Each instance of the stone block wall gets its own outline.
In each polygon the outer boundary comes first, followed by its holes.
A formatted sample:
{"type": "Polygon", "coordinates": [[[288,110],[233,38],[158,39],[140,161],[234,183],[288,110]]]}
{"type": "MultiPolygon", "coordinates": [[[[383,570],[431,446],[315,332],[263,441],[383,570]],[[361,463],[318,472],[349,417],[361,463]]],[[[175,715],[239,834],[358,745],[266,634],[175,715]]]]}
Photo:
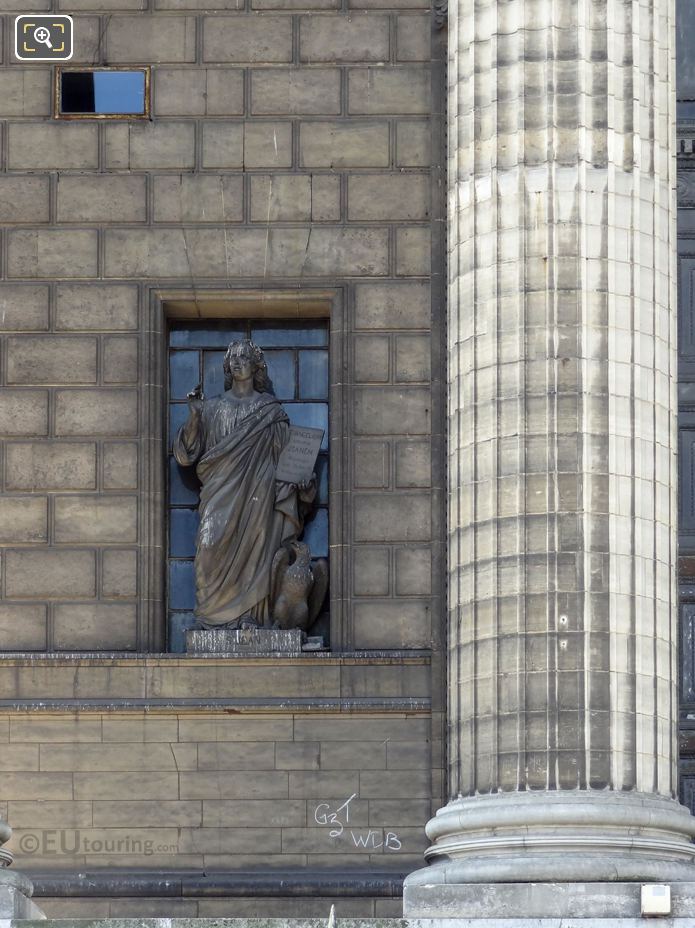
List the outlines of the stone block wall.
{"type": "Polygon", "coordinates": [[[92,299],[97,302],[104,291],[100,287],[88,296],[86,288],[59,287],[55,299],[53,322],[49,324],[49,286],[0,286],[4,328],[14,330],[4,338],[4,388],[0,393],[0,425],[4,441],[3,493],[0,502],[4,595],[0,618],[2,650],[132,648],[136,639],[137,499],[137,336],[116,334],[137,328],[137,290],[131,286],[127,303],[121,298],[124,288],[117,289],[109,312],[102,304],[95,314],[109,314],[104,326],[114,334],[78,334],[101,325],[88,308],[92,299]]]}
{"type": "MultiPolygon", "coordinates": [[[[1,809],[13,827],[17,866],[33,874],[63,872],[64,883],[42,892],[39,902],[52,914],[228,914],[230,900],[206,895],[160,899],[156,894],[82,897],[79,872],[159,874],[164,885],[182,871],[289,870],[403,873],[419,865],[425,842],[423,826],[442,798],[441,550],[442,546],[441,239],[441,50],[435,63],[427,0],[223,0],[139,0],[1,1],[4,42],[0,67],[0,648],[0,689],[4,703],[1,809]],[[331,459],[333,548],[331,584],[342,615],[330,655],[304,656],[295,664],[145,656],[164,648],[166,526],[163,518],[166,315],[222,318],[240,294],[256,295],[252,317],[262,316],[265,297],[282,293],[291,319],[301,318],[306,295],[333,294],[341,316],[332,319],[331,426],[342,450],[331,459]],[[14,14],[54,7],[75,16],[75,54],[70,66],[151,65],[153,120],[54,120],[51,67],[19,64],[10,52],[14,14]],[[338,837],[320,820],[349,800],[350,816],[338,837]]],[[[329,891],[304,898],[236,899],[233,911],[247,915],[328,914],[329,891]]],[[[342,915],[396,915],[401,902],[351,888],[338,901],[342,915]]]]}
{"type": "MultiPolygon", "coordinates": [[[[333,895],[327,893],[320,896],[303,897],[289,896],[270,897],[256,896],[223,896],[216,898],[174,898],[167,896],[149,899],[109,896],[72,897],[34,896],[49,919],[139,918],[157,918],[159,928],[163,918],[213,918],[217,928],[221,918],[297,918],[301,919],[318,918],[326,920],[333,905],[337,918],[385,918],[401,920],[403,907],[402,899],[397,896],[378,897],[333,895]]],[[[71,923],[71,928],[87,928],[79,923],[71,923]]],[[[147,923],[141,922],[141,928],[147,923]]]]}
{"type": "Polygon", "coordinates": [[[351,867],[358,865],[416,867],[427,844],[421,824],[431,814],[429,758],[430,719],[399,714],[346,718],[329,715],[319,719],[298,714],[244,714],[233,718],[209,714],[106,714],[83,712],[40,717],[17,715],[0,719],[0,727],[13,762],[3,773],[3,800],[14,830],[10,845],[18,868],[30,874],[31,870],[111,867],[225,869],[249,869],[267,867],[351,867]]]}
{"type": "Polygon", "coordinates": [[[34,879],[39,903],[49,915],[224,915],[325,914],[333,901],[344,915],[398,915],[400,877],[420,865],[426,842],[424,824],[441,804],[444,795],[442,713],[432,711],[432,658],[425,653],[394,652],[390,654],[310,655],[291,658],[231,658],[177,655],[5,655],[0,663],[0,769],[3,779],[0,814],[15,829],[9,846],[16,856],[16,866],[34,879]]]}
{"type": "MultiPolygon", "coordinates": [[[[2,278],[0,286],[2,483],[0,487],[0,650],[151,650],[163,641],[143,609],[149,566],[145,475],[153,460],[141,398],[156,375],[144,345],[154,293],[173,288],[187,292],[339,287],[345,294],[345,365],[340,374],[346,438],[344,562],[340,583],[348,621],[340,645],[349,648],[429,648],[438,638],[440,436],[439,329],[431,311],[432,221],[441,215],[441,193],[433,184],[433,98],[431,22],[426,0],[257,0],[214,3],[215,12],[202,0],[83,0],[58,7],[75,15],[75,55],[69,65],[152,65],[152,121],[53,119],[52,68],[16,62],[10,49],[16,0],[4,0],[5,53],[0,67],[2,278]]],[[[50,0],[32,0],[31,9],[49,10],[50,0]]]]}

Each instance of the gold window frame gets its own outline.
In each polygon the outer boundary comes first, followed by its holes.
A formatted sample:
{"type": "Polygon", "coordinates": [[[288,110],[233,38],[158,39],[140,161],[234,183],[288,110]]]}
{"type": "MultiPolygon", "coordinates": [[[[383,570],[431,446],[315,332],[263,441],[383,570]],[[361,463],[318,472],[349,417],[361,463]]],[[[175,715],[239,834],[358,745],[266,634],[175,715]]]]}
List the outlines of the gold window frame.
{"type": "Polygon", "coordinates": [[[151,116],[151,66],[120,66],[116,67],[108,66],[101,67],[83,66],[76,66],[70,67],[56,66],[54,73],[53,118],[63,120],[134,120],[149,120],[151,116]],[[129,72],[142,71],[145,81],[144,104],[144,113],[125,113],[109,114],[89,113],[62,113],[60,105],[61,101],[61,79],[63,73],[129,72]]]}

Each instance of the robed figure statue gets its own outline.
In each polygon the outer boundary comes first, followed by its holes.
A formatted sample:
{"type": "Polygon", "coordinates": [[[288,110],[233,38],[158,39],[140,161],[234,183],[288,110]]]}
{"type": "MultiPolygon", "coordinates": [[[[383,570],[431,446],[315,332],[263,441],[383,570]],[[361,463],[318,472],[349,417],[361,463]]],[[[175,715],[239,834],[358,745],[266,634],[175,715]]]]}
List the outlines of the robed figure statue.
{"type": "Polygon", "coordinates": [[[271,575],[276,554],[302,545],[295,540],[302,530],[304,518],[316,494],[316,479],[297,485],[276,480],[278,457],[289,440],[289,420],[278,399],[271,393],[267,369],[262,351],[248,339],[231,343],[224,358],[225,393],[213,398],[204,398],[199,384],[189,395],[189,416],[174,440],[173,453],[179,465],[197,465],[197,474],[202,484],[199,508],[200,520],[195,561],[196,593],[196,616],[202,627],[238,627],[244,624],[263,626],[274,625],[271,575]]]}

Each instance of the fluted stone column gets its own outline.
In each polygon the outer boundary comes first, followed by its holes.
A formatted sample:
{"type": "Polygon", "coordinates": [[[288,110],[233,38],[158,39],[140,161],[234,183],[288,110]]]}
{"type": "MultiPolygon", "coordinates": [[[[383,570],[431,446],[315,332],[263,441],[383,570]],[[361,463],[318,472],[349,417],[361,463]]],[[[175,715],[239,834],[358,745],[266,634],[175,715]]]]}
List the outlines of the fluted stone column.
{"type": "Polygon", "coordinates": [[[695,821],[675,799],[677,694],[676,521],[676,330],[673,4],[669,0],[449,0],[449,216],[448,386],[449,420],[449,778],[451,801],[428,825],[430,867],[407,878],[406,899],[440,882],[694,879],[695,821]]]}

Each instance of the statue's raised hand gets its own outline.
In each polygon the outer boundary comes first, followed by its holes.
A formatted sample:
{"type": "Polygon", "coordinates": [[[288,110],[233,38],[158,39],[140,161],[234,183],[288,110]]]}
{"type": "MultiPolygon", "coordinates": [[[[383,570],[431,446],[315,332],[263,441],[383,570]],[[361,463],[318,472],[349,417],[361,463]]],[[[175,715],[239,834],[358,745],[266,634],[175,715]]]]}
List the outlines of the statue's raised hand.
{"type": "Polygon", "coordinates": [[[201,382],[194,389],[187,394],[188,404],[190,412],[200,415],[202,411],[204,397],[201,382]]]}

